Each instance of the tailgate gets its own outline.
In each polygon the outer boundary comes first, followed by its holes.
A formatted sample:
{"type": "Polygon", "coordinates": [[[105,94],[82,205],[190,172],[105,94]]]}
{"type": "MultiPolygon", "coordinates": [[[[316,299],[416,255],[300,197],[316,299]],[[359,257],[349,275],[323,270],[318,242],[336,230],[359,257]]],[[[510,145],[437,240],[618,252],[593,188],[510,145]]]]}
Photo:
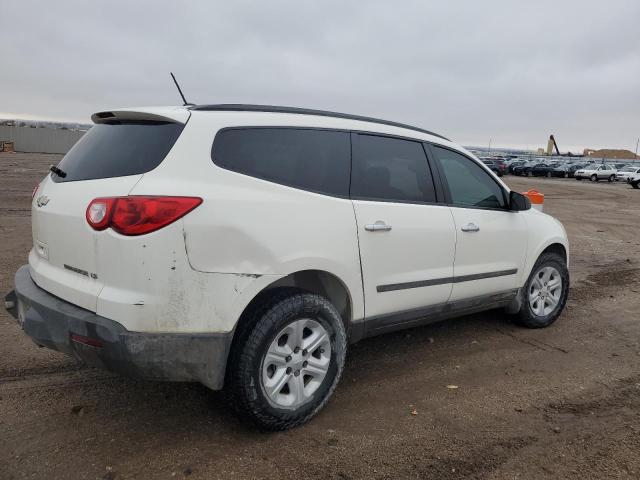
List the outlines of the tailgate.
{"type": "MultiPolygon", "coordinates": [[[[120,258],[102,258],[98,261],[98,232],[92,229],[86,219],[86,209],[94,198],[127,196],[144,173],[154,169],[164,160],[183,130],[185,124],[165,117],[157,118],[151,112],[104,112],[93,117],[99,123],[91,128],[43,181],[37,190],[32,203],[32,229],[34,246],[29,259],[32,278],[41,288],[73,304],[96,312],[97,299],[103,286],[99,265],[109,262],[117,264],[120,258]]],[[[127,242],[122,242],[123,249],[127,242]]]]}
{"type": "Polygon", "coordinates": [[[41,183],[32,205],[32,219],[33,249],[30,256],[31,275],[37,285],[56,296],[88,310],[95,311],[97,298],[103,285],[98,269],[97,252],[97,233],[88,224],[85,217],[85,211],[91,200],[98,197],[127,195],[142,175],[74,182],[54,183],[49,176],[41,183]]]}

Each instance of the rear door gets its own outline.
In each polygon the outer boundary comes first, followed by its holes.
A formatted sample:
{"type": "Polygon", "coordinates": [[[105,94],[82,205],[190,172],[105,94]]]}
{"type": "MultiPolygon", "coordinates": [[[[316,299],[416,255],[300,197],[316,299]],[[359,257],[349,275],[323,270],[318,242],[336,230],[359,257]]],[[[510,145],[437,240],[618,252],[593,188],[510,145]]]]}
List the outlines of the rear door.
{"type": "Polygon", "coordinates": [[[93,126],[59,163],[60,174],[51,173],[41,182],[32,204],[32,230],[34,247],[30,255],[31,276],[38,285],[56,296],[94,312],[102,284],[97,255],[97,233],[88,226],[85,215],[87,206],[95,198],[127,195],[144,174],[160,164],[179,136],[183,127],[181,123],[149,121],[114,120],[93,126]]]}
{"type": "Polygon", "coordinates": [[[459,152],[447,148],[433,145],[431,149],[435,154],[455,225],[456,237],[456,248],[453,272],[454,279],[450,302],[505,292],[520,287],[527,248],[527,237],[526,222],[521,214],[507,210],[506,194],[503,188],[493,176],[472,159],[459,152]]]}
{"type": "Polygon", "coordinates": [[[597,175],[599,179],[606,179],[612,174],[613,170],[607,165],[602,165],[598,168],[597,175]]]}
{"type": "Polygon", "coordinates": [[[363,277],[367,331],[381,331],[394,325],[414,320],[421,313],[427,314],[442,307],[450,296],[455,246],[454,226],[450,210],[445,206],[437,204],[433,178],[422,143],[416,141],[365,134],[353,134],[353,160],[351,194],[356,215],[363,277]]]}

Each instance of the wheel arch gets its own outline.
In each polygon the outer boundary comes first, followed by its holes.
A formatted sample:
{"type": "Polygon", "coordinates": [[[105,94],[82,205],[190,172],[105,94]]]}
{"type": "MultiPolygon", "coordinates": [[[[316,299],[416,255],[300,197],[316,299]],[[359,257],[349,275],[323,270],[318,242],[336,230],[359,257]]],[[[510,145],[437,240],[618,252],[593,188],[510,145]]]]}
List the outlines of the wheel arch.
{"type": "Polygon", "coordinates": [[[569,250],[566,238],[558,237],[554,237],[539,246],[527,260],[523,278],[523,285],[531,273],[534,266],[542,254],[550,252],[556,253],[562,257],[569,266],[569,250]]]}
{"type": "Polygon", "coordinates": [[[540,256],[546,253],[555,253],[561,256],[565,261],[568,268],[568,261],[569,257],[568,246],[566,238],[556,237],[539,247],[539,248],[531,257],[527,259],[525,271],[522,277],[522,286],[518,289],[518,294],[511,303],[505,309],[507,313],[512,314],[517,313],[520,309],[522,302],[523,302],[524,288],[528,279],[532,272],[534,267],[540,256]]]}
{"type": "Polygon", "coordinates": [[[561,243],[556,242],[549,245],[540,252],[539,256],[545,253],[555,253],[559,255],[567,262],[568,260],[567,250],[565,246],[561,243]]]}
{"type": "Polygon", "coordinates": [[[353,319],[354,308],[352,295],[346,283],[336,275],[327,271],[310,269],[293,272],[274,281],[258,292],[246,306],[240,315],[233,334],[233,345],[246,332],[253,317],[251,313],[269,298],[277,292],[286,289],[302,291],[321,295],[328,299],[337,309],[341,317],[348,336],[350,332],[353,319]]]}

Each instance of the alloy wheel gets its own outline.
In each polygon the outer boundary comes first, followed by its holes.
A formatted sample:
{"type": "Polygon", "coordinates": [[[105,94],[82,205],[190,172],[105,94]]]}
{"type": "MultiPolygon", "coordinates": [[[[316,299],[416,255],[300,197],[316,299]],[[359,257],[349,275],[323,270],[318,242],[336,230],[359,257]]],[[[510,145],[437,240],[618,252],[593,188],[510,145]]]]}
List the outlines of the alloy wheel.
{"type": "Polygon", "coordinates": [[[550,266],[546,266],[538,270],[532,278],[529,288],[528,299],[532,312],[537,316],[545,316],[550,314],[559,304],[562,294],[562,279],[560,274],[556,268],[550,266]]]}
{"type": "Polygon", "coordinates": [[[328,373],[331,356],[331,343],[329,334],[320,323],[312,319],[305,318],[294,321],[283,328],[275,337],[262,360],[261,377],[262,385],[265,393],[269,400],[278,407],[297,408],[313,398],[314,393],[320,386],[328,373]]]}

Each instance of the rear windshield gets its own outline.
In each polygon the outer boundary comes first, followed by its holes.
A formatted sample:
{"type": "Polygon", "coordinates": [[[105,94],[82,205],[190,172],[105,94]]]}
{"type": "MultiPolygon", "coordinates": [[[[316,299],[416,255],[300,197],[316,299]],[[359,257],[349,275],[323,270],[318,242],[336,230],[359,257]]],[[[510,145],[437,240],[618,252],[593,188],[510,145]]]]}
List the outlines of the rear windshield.
{"type": "Polygon", "coordinates": [[[56,182],[63,182],[118,177],[146,173],[159,165],[172,147],[182,131],[184,125],[166,122],[116,122],[118,123],[95,124],[65,156],[57,167],[67,174],[64,178],[52,173],[52,179],[56,182]]]}

